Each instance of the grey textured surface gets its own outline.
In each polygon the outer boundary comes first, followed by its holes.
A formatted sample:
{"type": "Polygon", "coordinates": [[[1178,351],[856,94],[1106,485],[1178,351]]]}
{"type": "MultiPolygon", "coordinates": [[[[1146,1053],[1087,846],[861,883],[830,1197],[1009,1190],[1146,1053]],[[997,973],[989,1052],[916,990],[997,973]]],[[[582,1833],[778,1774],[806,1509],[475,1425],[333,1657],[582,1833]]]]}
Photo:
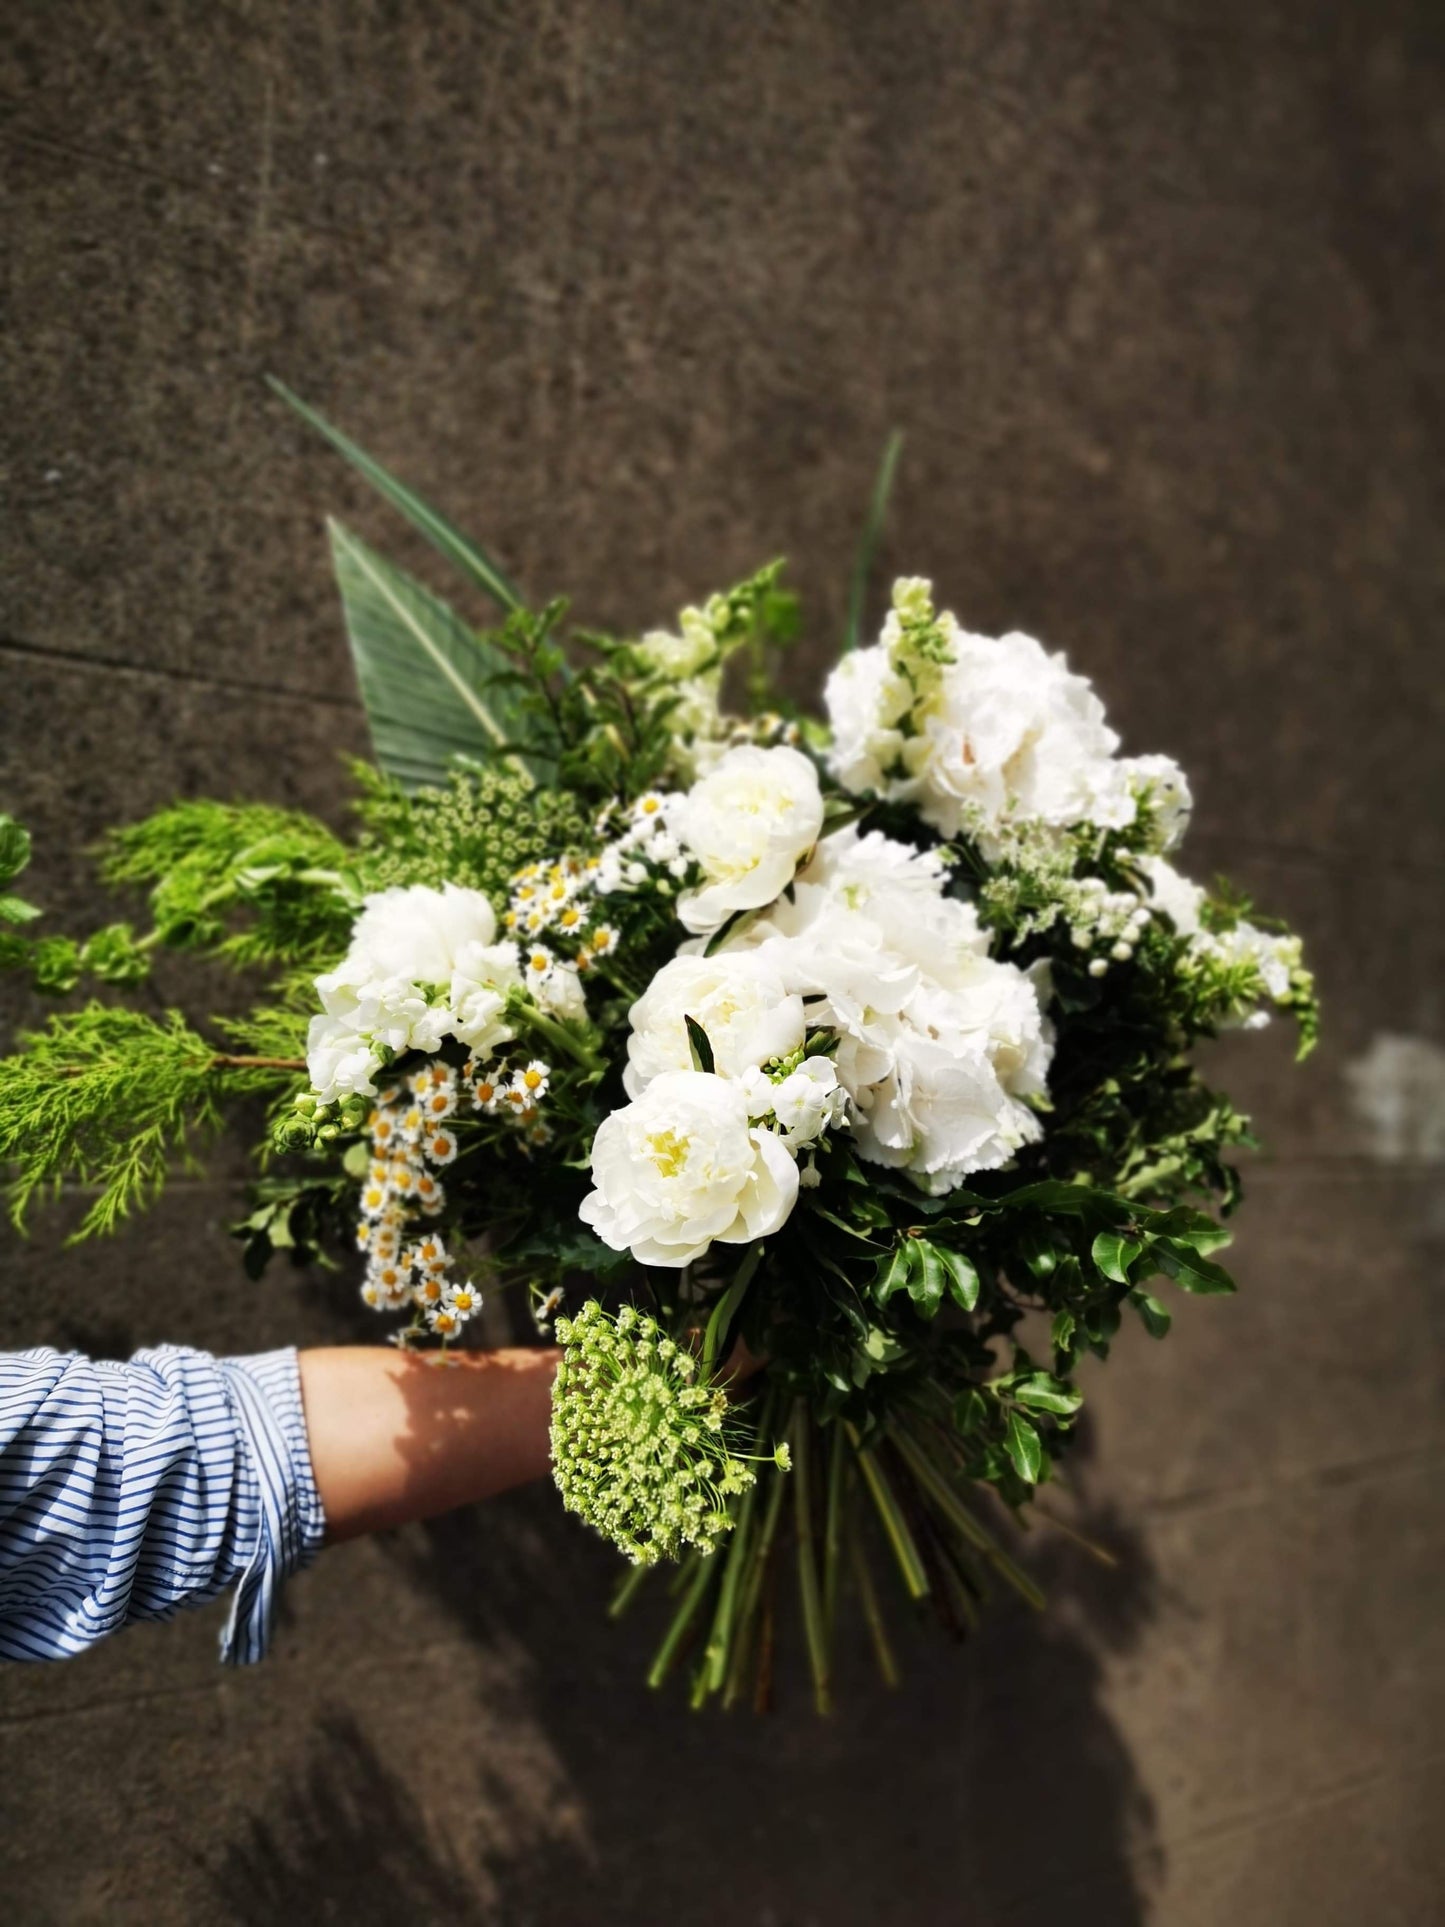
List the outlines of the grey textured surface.
{"type": "MultiPolygon", "coordinates": [[[[1034,1554],[1060,1602],[1043,1623],[1004,1612],[963,1655],[920,1642],[895,1697],[858,1673],[845,1710],[821,1728],[795,1698],[770,1722],[694,1720],[638,1685],[650,1628],[599,1624],[600,1555],[537,1492],[434,1528],[332,1551],[293,1591],[277,1655],[254,1675],[219,1674],[215,1612],[128,1635],[78,1664],[0,1677],[0,1894],[14,1923],[483,1922],[1033,1923],[1057,1918],[1166,1927],[1417,1926],[1441,1909],[1440,1169],[1418,1158],[1381,1163],[1351,1108],[1345,1071],[1381,1033],[1444,1043],[1439,679],[1445,34],[1427,1],[902,4],[520,5],[12,0],[0,36],[7,315],[0,434],[0,798],[40,835],[33,889],[76,928],[100,912],[80,851],[103,823],[182,793],[250,794],[338,811],[341,754],[362,744],[318,523],[333,508],[408,555],[381,511],[263,393],[274,369],[488,540],[535,593],[567,588],[587,621],[637,623],[784,551],[811,610],[810,679],[836,636],[861,499],[889,426],[909,433],[886,564],[927,571],[974,627],[1032,629],[1097,677],[1131,748],[1173,751],[1196,778],[1195,868],[1222,867],[1305,933],[1327,996],[1327,1046],[1296,1078],[1281,1035],[1229,1041],[1219,1065],[1268,1138],[1239,1242],[1240,1298],[1186,1307],[1167,1345],[1131,1342],[1091,1386],[1098,1415],[1083,1505],[1123,1563],[1106,1576],[1055,1539],[1034,1554]]],[[[350,1331],[346,1289],[304,1277],[245,1284],[219,1227],[238,1196],[226,1161],[110,1246],[62,1251],[63,1216],[5,1254],[0,1344],[57,1340],[116,1354],[161,1335],[233,1350],[350,1331]]]]}

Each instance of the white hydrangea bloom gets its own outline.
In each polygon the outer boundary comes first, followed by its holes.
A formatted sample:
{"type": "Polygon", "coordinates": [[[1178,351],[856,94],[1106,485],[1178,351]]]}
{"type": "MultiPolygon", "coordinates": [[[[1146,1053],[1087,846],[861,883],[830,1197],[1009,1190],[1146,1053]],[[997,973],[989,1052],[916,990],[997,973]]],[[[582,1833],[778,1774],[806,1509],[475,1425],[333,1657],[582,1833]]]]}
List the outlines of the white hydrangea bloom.
{"type": "Polygon", "coordinates": [[[1059,828],[1083,822],[1121,829],[1134,821],[1141,786],[1155,794],[1163,837],[1176,840],[1188,807],[1188,791],[1178,770],[1164,758],[1117,759],[1119,742],[1088,679],[1070,672],[1066,660],[1019,631],[995,639],[962,631],[949,612],[933,612],[930,583],[910,578],[895,583],[892,607],[878,644],[845,657],[827,681],[825,699],[834,740],[828,767],[845,789],[914,803],[925,822],[948,838],[967,830],[993,855],[992,835],[1009,821],[1030,821],[1059,828]]]}
{"type": "Polygon", "coordinates": [[[1044,1094],[1053,1041],[1035,981],[1012,965],[993,960],[972,906],[943,895],[947,874],[940,860],[874,833],[861,837],[851,827],[826,839],[793,888],[792,900],[777,903],[712,961],[755,952],[774,970],[788,992],[803,997],[808,1022],[837,1032],[836,1072],[864,1158],[905,1168],[928,1189],[947,1190],[975,1170],[1001,1166],[1041,1133],[1027,1099],[1044,1094]]]}
{"type": "Polygon", "coordinates": [[[709,774],[692,786],[671,815],[670,828],[705,873],[703,885],[679,898],[679,915],[689,931],[704,932],[718,927],[736,911],[762,907],[772,902],[791,881],[800,861],[814,847],[823,824],[823,803],[815,768],[805,755],[787,746],[744,746],[728,751],[709,774]]]}
{"type": "Polygon", "coordinates": [[[717,1074],[733,1079],[775,1057],[785,1057],[803,1045],[805,1024],[801,997],[788,994],[778,973],[756,954],[737,952],[711,958],[689,955],[676,958],[660,970],[629,1012],[631,1028],[624,1082],[629,1097],[638,1097],[659,1074],[693,1068],[686,1018],[690,1016],[707,1032],[717,1074]]]}
{"type": "Polygon", "coordinates": [[[611,1248],[629,1250],[642,1262],[677,1269],[700,1257],[713,1242],[748,1243],[777,1231],[790,1215],[798,1193],[797,1165],[777,1135],[750,1123],[746,1094],[738,1083],[697,1071],[678,1071],[656,1077],[638,1099],[611,1114],[597,1130],[592,1153],[593,1189],[581,1204],[579,1215],[611,1248]]]}

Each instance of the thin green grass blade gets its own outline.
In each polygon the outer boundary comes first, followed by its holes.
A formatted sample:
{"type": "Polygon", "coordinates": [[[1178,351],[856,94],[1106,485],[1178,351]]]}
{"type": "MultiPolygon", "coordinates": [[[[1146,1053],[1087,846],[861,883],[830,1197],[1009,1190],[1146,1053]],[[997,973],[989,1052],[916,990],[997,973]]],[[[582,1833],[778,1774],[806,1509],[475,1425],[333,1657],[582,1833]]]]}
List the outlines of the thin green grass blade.
{"type": "Polygon", "coordinates": [[[859,645],[864,617],[868,580],[884,523],[895,474],[904,441],[902,431],[895,429],[888,438],[871,499],[850,582],[844,650],[851,651],[859,645]]]}
{"type": "Polygon", "coordinates": [[[481,587],[509,612],[524,607],[521,595],[498,565],[476,544],[395,477],[275,377],[265,377],[272,391],[320,434],[474,584],[481,587]]]}
{"type": "Polygon", "coordinates": [[[487,645],[445,604],[334,521],[328,525],[348,633],[377,759],[384,770],[409,790],[443,781],[454,756],[493,759],[500,754],[518,770],[528,774],[525,757],[513,747],[525,727],[510,692],[490,689],[487,682],[507,669],[507,660],[487,645]]]}

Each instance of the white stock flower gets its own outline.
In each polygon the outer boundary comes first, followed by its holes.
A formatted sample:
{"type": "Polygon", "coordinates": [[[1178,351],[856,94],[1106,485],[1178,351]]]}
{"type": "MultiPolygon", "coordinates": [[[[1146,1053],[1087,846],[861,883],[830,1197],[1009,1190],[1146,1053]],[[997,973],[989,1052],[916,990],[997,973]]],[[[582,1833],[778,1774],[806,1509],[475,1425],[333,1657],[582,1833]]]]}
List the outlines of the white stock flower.
{"type": "Polygon", "coordinates": [[[448,1000],[453,1034],[481,1060],[488,1058],[503,1044],[512,1040],[516,1032],[502,1019],[508,992],[522,983],[516,944],[465,943],[457,953],[451,977],[448,1000]]]}
{"type": "Polygon", "coordinates": [[[900,1024],[893,1042],[891,1069],[882,1080],[857,1095],[861,1115],[857,1126],[860,1154],[879,1163],[905,1167],[927,1190],[944,1193],[973,1172],[1005,1165],[1021,1146],[1043,1135],[1035,1114],[1007,1094],[986,1052],[956,1034],[942,1039],[900,1024]]]}
{"type": "Polygon", "coordinates": [[[704,1254],[712,1242],[747,1243],[776,1231],[790,1215],[798,1192],[798,1167],[777,1136],[750,1123],[746,1097],[740,1085],[706,1073],[682,1071],[657,1076],[638,1099],[608,1116],[596,1132],[592,1155],[593,1191],[584,1199],[578,1214],[612,1249],[629,1249],[640,1262],[678,1269],[704,1254]]]}
{"type": "Polygon", "coordinates": [[[341,1018],[319,1014],[311,1018],[307,1039],[307,1064],[313,1087],[322,1102],[329,1103],[354,1094],[374,1095],[374,1075],[381,1062],[369,1039],[341,1018]]]}
{"type": "Polygon", "coordinates": [[[807,757],[788,746],[744,746],[727,751],[713,770],[690,789],[676,809],[671,828],[704,871],[703,886],[679,898],[679,916],[690,931],[714,930],[736,911],[767,906],[791,882],[798,864],[816,842],[823,823],[823,804],[816,771],[807,757]]]}
{"type": "Polygon", "coordinates": [[[1150,884],[1152,905],[1167,915],[1180,935],[1192,937],[1201,931],[1200,911],[1207,895],[1203,888],[1184,876],[1162,856],[1143,856],[1138,859],[1138,867],[1150,884]]]}
{"type": "Polygon", "coordinates": [[[694,677],[711,664],[717,653],[717,641],[712,625],[703,612],[693,607],[682,610],[679,620],[680,635],[662,629],[645,633],[636,646],[636,653],[648,668],[669,680],[682,681],[694,677]]]}
{"type": "Polygon", "coordinates": [[[448,883],[438,890],[427,886],[394,887],[368,897],[353,928],[348,956],[377,977],[404,977],[415,983],[440,985],[449,983],[463,947],[471,943],[490,946],[496,937],[496,919],[490,902],[482,892],[448,883]]]}
{"type": "Polygon", "coordinates": [[[1166,853],[1178,847],[1188,826],[1193,806],[1192,794],[1186,774],[1174,759],[1160,753],[1122,759],[1121,765],[1136,792],[1147,800],[1154,816],[1155,848],[1166,853]]]}
{"type": "Polygon", "coordinates": [[[826,1129],[844,1122],[847,1115],[847,1095],[841,1086],[835,1064],[826,1055],[805,1058],[793,1071],[775,1083],[760,1070],[749,1071],[743,1079],[750,1115],[758,1120],[771,1115],[781,1129],[782,1141],[794,1154],[817,1140],[826,1129]]]}
{"type": "Polygon", "coordinates": [[[696,955],[678,956],[659,971],[629,1014],[631,1028],[624,1082],[629,1097],[637,1097],[657,1075],[693,1067],[686,1018],[690,1016],[706,1031],[717,1073],[733,1079],[775,1057],[785,1057],[802,1045],[805,1031],[802,998],[788,993],[778,973],[756,953],[738,950],[710,958],[696,955]]]}

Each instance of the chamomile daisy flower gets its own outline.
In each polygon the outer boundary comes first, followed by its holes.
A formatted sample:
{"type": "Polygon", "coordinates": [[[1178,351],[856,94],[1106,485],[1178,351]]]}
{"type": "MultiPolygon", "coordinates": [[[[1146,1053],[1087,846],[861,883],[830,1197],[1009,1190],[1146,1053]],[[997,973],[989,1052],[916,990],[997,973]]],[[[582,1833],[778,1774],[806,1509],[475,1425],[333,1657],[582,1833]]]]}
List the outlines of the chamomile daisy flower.
{"type": "Polygon", "coordinates": [[[616,951],[620,942],[620,934],[614,926],[604,925],[598,927],[592,934],[590,940],[590,950],[594,958],[607,956],[616,951]]]}
{"type": "Polygon", "coordinates": [[[389,1168],[388,1182],[393,1192],[400,1197],[409,1197],[415,1192],[416,1166],[406,1160],[398,1159],[393,1161],[389,1168]]]}
{"type": "Polygon", "coordinates": [[[471,1285],[459,1285],[450,1290],[446,1303],[462,1322],[473,1316],[480,1308],[481,1301],[479,1293],[471,1285]]]}
{"type": "Polygon", "coordinates": [[[395,1305],[405,1301],[410,1285],[410,1274],[407,1268],[395,1261],[374,1266],[369,1273],[370,1280],[374,1283],[384,1303],[395,1305]]]}
{"type": "Polygon", "coordinates": [[[360,1204],[362,1212],[368,1217],[376,1218],[380,1215],[390,1201],[391,1192],[388,1184],[370,1181],[362,1188],[360,1204]]]}
{"type": "Polygon", "coordinates": [[[493,1078],[484,1074],[476,1079],[472,1087],[473,1104],[480,1110],[490,1113],[496,1110],[499,1102],[502,1088],[493,1078]]]}
{"type": "Polygon", "coordinates": [[[416,1182],[416,1196],[421,1209],[428,1215],[432,1215],[441,1210],[445,1202],[445,1191],[440,1182],[429,1172],[423,1172],[418,1175],[416,1182]]]}
{"type": "Polygon", "coordinates": [[[534,987],[547,981],[555,968],[556,960],[553,954],[545,945],[538,944],[530,947],[526,955],[524,976],[529,985],[534,987]]]}
{"type": "Polygon", "coordinates": [[[398,1256],[400,1248],[400,1233],[397,1227],[389,1225],[378,1225],[370,1241],[370,1248],[374,1258],[382,1262],[389,1262],[398,1256]]]}
{"type": "Polygon", "coordinates": [[[407,1254],[407,1261],[417,1269],[429,1273],[443,1273],[451,1262],[443,1240],[436,1234],[430,1234],[410,1248],[407,1254]]]}
{"type": "Polygon", "coordinates": [[[371,1310],[378,1311],[384,1309],[381,1293],[376,1283],[368,1277],[360,1286],[360,1295],[363,1301],[371,1310]]]}
{"type": "Polygon", "coordinates": [[[416,1283],[412,1290],[412,1296],[415,1303],[425,1311],[442,1305],[445,1295],[445,1284],[439,1275],[429,1273],[423,1275],[416,1283]]]}
{"type": "Polygon", "coordinates": [[[566,904],[561,910],[556,919],[558,929],[567,934],[579,934],[586,928],[587,916],[586,909],[575,901],[566,904]]]}
{"type": "Polygon", "coordinates": [[[401,1137],[409,1143],[414,1143],[422,1136],[427,1122],[421,1105],[413,1104],[405,1111],[400,1120],[399,1128],[401,1137]]]}
{"type": "Polygon", "coordinates": [[[445,1305],[440,1305],[428,1311],[427,1320],[430,1329],[439,1336],[449,1339],[459,1331],[462,1322],[454,1310],[445,1305]]]}
{"type": "Polygon", "coordinates": [[[373,1222],[364,1218],[359,1220],[356,1226],[355,1239],[357,1249],[364,1252],[369,1250],[374,1232],[373,1222]]]}
{"type": "Polygon", "coordinates": [[[534,1059],[515,1073],[513,1083],[515,1088],[523,1092],[532,1103],[539,1102],[549,1090],[551,1071],[549,1065],[540,1059],[534,1059]]]}
{"type": "Polygon", "coordinates": [[[371,1126],[371,1142],[375,1150],[382,1151],[389,1147],[395,1138],[397,1129],[396,1122],[392,1117],[382,1114],[374,1114],[371,1126]]]}
{"type": "Polygon", "coordinates": [[[427,1158],[435,1165],[443,1166],[452,1162],[457,1155],[458,1145],[455,1136],[443,1127],[429,1132],[423,1146],[427,1158]]]}

